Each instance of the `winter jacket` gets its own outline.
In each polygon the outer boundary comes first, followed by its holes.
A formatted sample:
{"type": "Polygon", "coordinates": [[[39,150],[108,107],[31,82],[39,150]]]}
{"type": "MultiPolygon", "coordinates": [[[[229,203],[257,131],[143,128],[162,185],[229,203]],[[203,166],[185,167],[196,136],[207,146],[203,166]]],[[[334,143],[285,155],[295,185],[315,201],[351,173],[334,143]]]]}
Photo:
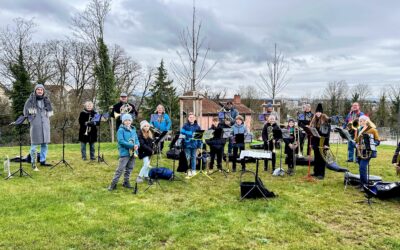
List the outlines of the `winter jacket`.
{"type": "MultiPolygon", "coordinates": [[[[246,127],[243,122],[241,125],[239,125],[236,123],[232,126],[233,132],[232,130],[233,134],[234,137],[239,134],[243,134],[245,138],[248,133],[247,127],[246,127]]],[[[236,142],[232,145],[236,147],[240,147],[244,146],[244,143],[236,143],[236,142]]]]}
{"type": "Polygon", "coordinates": [[[226,139],[222,138],[223,134],[223,130],[222,126],[218,125],[216,128],[213,124],[210,128],[212,130],[214,130],[214,137],[208,140],[206,140],[206,142],[213,150],[213,148],[218,149],[224,148],[226,141],[226,139]]]}
{"type": "Polygon", "coordinates": [[[138,150],[139,155],[139,159],[142,159],[147,156],[150,157],[153,153],[153,141],[155,141],[151,138],[150,137],[146,138],[143,136],[143,132],[139,130],[138,135],[140,146],[140,147],[138,150]]]}
{"type": "Polygon", "coordinates": [[[24,111],[23,109],[24,116],[28,117],[30,122],[30,132],[31,144],[35,144],[50,143],[50,122],[49,118],[53,115],[53,112],[50,101],[46,95],[41,100],[37,99],[35,93],[32,93],[26,102],[24,106],[24,111]]]}
{"type": "MultiPolygon", "coordinates": [[[[289,144],[293,144],[295,142],[295,137],[299,136],[298,135],[294,133],[297,133],[297,130],[293,127],[287,127],[287,128],[289,132],[289,137],[283,139],[285,143],[285,154],[288,154],[294,151],[290,148],[289,144]]],[[[298,137],[296,140],[299,140],[298,137]]],[[[298,144],[298,141],[297,142],[298,144]]]]}
{"type": "Polygon", "coordinates": [[[282,137],[282,132],[278,125],[275,122],[274,124],[266,123],[263,128],[262,133],[262,138],[264,142],[264,150],[268,150],[271,151],[274,149],[274,141],[277,141],[281,139],[282,137]],[[268,133],[269,127],[272,127],[272,138],[268,133]]]}
{"type": "Polygon", "coordinates": [[[118,130],[117,133],[118,147],[119,153],[119,157],[129,157],[130,155],[130,150],[134,148],[135,145],[140,146],[140,144],[137,135],[136,130],[133,126],[130,130],[123,125],[121,125],[118,130]]]}
{"type": "Polygon", "coordinates": [[[193,137],[194,132],[197,131],[201,130],[200,126],[197,123],[195,120],[193,124],[188,123],[190,122],[185,123],[180,132],[181,134],[185,135],[184,146],[184,148],[201,148],[201,144],[202,144],[200,140],[194,140],[193,137]]]}
{"type": "Polygon", "coordinates": [[[400,151],[400,141],[396,149],[395,154],[394,154],[392,159],[392,163],[397,163],[397,159],[400,151]]]}
{"type": "Polygon", "coordinates": [[[80,127],[79,132],[79,141],[85,143],[92,143],[97,141],[97,130],[96,123],[92,121],[96,113],[94,110],[90,111],[84,110],[80,113],[79,120],[80,127]],[[85,135],[86,131],[88,131],[88,135],[85,135]]]}
{"type": "Polygon", "coordinates": [[[151,117],[150,122],[153,126],[161,131],[161,132],[168,131],[171,129],[171,125],[172,125],[170,118],[168,114],[165,113],[161,115],[156,114],[152,114],[151,117]]]}

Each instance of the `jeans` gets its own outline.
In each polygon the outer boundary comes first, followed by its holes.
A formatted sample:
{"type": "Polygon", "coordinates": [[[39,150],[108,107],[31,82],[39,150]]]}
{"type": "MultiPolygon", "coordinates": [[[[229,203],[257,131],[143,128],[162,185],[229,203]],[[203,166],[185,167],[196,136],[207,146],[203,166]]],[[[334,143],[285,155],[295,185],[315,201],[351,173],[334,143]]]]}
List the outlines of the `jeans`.
{"type": "Polygon", "coordinates": [[[366,185],[368,181],[367,182],[368,176],[367,178],[368,172],[369,163],[370,159],[361,159],[360,158],[359,163],[360,181],[362,185],[366,185]]]}
{"type": "Polygon", "coordinates": [[[354,142],[349,141],[348,144],[348,161],[354,161],[354,155],[355,147],[353,143],[354,142]]]}
{"type": "Polygon", "coordinates": [[[228,142],[228,154],[232,154],[233,146],[232,142],[231,141],[230,139],[228,142]]]}
{"type": "Polygon", "coordinates": [[[112,180],[112,185],[116,185],[123,172],[124,174],[124,183],[128,183],[131,173],[133,170],[135,164],[135,160],[134,158],[130,159],[130,157],[121,157],[119,160],[119,164],[115,172],[114,176],[112,180]]]}
{"type": "MultiPolygon", "coordinates": [[[[91,160],[95,160],[95,147],[94,143],[89,143],[90,153],[90,158],[91,160]]],[[[86,144],[88,143],[85,143],[81,142],[81,149],[82,159],[86,160],[87,159],[86,154],[86,144]]]]}
{"type": "Polygon", "coordinates": [[[151,167],[150,164],[150,158],[151,157],[147,156],[143,158],[143,165],[140,171],[139,176],[140,177],[144,177],[144,178],[148,177],[149,172],[151,167]]]}
{"type": "Polygon", "coordinates": [[[196,169],[196,153],[197,149],[195,148],[185,148],[186,159],[189,161],[190,159],[190,164],[189,164],[191,168],[191,169],[195,171],[196,169]]]}
{"type": "MultiPolygon", "coordinates": [[[[44,143],[40,144],[41,149],[40,150],[40,162],[45,162],[46,160],[48,149],[48,144],[44,143]]],[[[39,144],[31,144],[30,154],[31,156],[31,163],[35,163],[36,157],[36,149],[39,144]]]]}

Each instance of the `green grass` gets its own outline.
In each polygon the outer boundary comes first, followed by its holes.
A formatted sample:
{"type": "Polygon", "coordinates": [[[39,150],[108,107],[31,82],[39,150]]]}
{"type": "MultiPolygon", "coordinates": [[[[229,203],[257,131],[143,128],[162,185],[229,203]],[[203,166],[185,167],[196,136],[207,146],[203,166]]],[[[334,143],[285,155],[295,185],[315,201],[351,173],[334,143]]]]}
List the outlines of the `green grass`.
{"type": "MultiPolygon", "coordinates": [[[[307,174],[307,167],[299,166],[295,176],[275,177],[263,172],[261,177],[267,187],[280,196],[267,200],[247,200],[240,202],[239,173],[232,173],[225,179],[222,174],[213,175],[213,181],[201,175],[184,182],[161,181],[164,192],[154,185],[144,194],[147,184],[139,184],[139,194],[134,195],[119,184],[116,191],[110,193],[107,189],[118,161],[115,145],[103,144],[102,150],[110,167],[104,164],[83,162],[80,158],[79,144],[66,145],[66,158],[75,170],[73,172],[61,165],[52,170],[40,167],[40,172],[33,172],[27,164],[23,166],[34,178],[15,177],[8,181],[0,180],[0,249],[15,249],[400,249],[399,199],[379,201],[371,206],[353,203],[364,199],[363,194],[353,187],[344,190],[343,174],[327,170],[325,180],[312,183],[304,181],[303,177],[307,174]]],[[[380,146],[378,159],[372,159],[371,174],[379,175],[389,182],[399,180],[390,162],[395,147],[380,146]]],[[[58,145],[49,145],[49,161],[55,164],[60,158],[62,146],[58,145]]],[[[0,157],[7,155],[13,157],[19,153],[18,148],[4,148],[0,149],[0,157]]],[[[346,145],[339,145],[339,163],[345,166],[346,145]]],[[[132,177],[132,182],[141,168],[141,161],[137,161],[132,177]]],[[[164,156],[160,165],[172,168],[172,162],[164,156]]],[[[351,172],[358,173],[358,166],[350,164],[351,172]]],[[[17,170],[18,164],[12,163],[12,170],[17,170]]],[[[23,147],[23,151],[26,155],[29,147],[23,147]]],[[[248,169],[255,169],[254,164],[249,164],[248,169]]],[[[251,176],[247,175],[246,179],[250,180],[251,176]]]]}

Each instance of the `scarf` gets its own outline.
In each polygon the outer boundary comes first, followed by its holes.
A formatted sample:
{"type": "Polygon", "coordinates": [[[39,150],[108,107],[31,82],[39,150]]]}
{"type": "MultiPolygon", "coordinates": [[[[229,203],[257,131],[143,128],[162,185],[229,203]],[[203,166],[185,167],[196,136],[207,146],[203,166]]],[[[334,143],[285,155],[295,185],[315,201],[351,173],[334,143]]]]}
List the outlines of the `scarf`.
{"type": "MultiPolygon", "coordinates": [[[[36,94],[34,93],[32,93],[29,98],[27,104],[28,113],[31,115],[36,115],[38,112],[38,100],[40,100],[40,98],[37,98],[36,94]]],[[[49,115],[52,114],[53,111],[52,106],[48,97],[46,96],[42,96],[43,106],[44,104],[43,109],[47,111],[49,115]]]]}

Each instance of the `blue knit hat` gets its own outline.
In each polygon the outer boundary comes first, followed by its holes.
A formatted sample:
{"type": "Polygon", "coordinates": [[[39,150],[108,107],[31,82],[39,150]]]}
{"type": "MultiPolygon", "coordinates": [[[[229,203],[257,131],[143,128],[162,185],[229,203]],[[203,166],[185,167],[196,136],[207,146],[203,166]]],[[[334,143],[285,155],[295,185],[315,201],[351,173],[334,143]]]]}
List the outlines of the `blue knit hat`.
{"type": "Polygon", "coordinates": [[[131,115],[129,114],[123,114],[121,118],[122,123],[123,122],[127,120],[133,121],[131,120],[133,120],[131,115]]]}

